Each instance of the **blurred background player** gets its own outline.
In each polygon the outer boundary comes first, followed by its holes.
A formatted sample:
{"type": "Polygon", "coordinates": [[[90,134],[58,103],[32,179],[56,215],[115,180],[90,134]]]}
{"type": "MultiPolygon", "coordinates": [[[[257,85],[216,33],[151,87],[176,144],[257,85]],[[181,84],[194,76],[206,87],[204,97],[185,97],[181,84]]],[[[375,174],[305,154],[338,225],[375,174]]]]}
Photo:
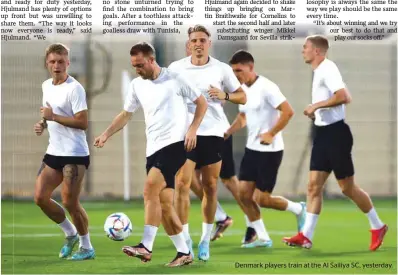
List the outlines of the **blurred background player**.
{"type": "Polygon", "coordinates": [[[301,230],[305,220],[305,203],[297,203],[278,196],[271,195],[276,183],[278,171],[283,157],[284,145],[282,131],[287,125],[294,113],[292,108],[276,84],[264,77],[256,74],[254,67],[254,59],[249,52],[241,50],[235,53],[231,58],[230,63],[235,74],[242,84],[247,96],[247,104],[239,106],[239,113],[226,134],[227,138],[247,125],[248,135],[244,156],[241,163],[239,176],[240,184],[240,198],[243,204],[245,212],[257,234],[257,240],[249,243],[244,243],[242,247],[250,248],[259,246],[272,247],[272,242],[268,234],[261,217],[260,207],[292,212],[296,215],[299,231],[301,230]]]}
{"type": "MultiPolygon", "coordinates": [[[[233,143],[232,136],[230,136],[225,141],[221,155],[222,161],[220,175],[221,180],[225,186],[232,194],[234,198],[242,209],[243,206],[240,200],[238,187],[239,183],[235,170],[235,164],[233,156],[233,143]]],[[[214,241],[223,236],[223,232],[231,225],[233,224],[233,220],[224,210],[219,202],[217,200],[217,206],[214,220],[216,225],[211,237],[211,241],[214,241]]],[[[191,189],[196,196],[202,201],[203,197],[203,187],[201,181],[201,176],[200,167],[197,162],[195,169],[195,173],[193,175],[191,185],[191,189]]],[[[245,219],[247,227],[246,233],[241,243],[248,243],[254,241],[256,237],[255,230],[250,226],[250,222],[245,214],[245,219]]],[[[224,119],[225,132],[230,126],[230,124],[227,117],[224,112],[224,119]]],[[[189,46],[189,41],[186,42],[186,56],[190,56],[192,53],[189,46]]],[[[222,104],[226,104],[224,100],[222,104]]]]}
{"type": "Polygon", "coordinates": [[[68,74],[67,70],[70,64],[69,57],[69,49],[63,45],[59,43],[50,45],[46,50],[45,57],[45,65],[52,77],[42,83],[43,97],[42,102],[44,107],[40,107],[42,120],[34,125],[35,134],[40,136],[47,127],[49,134],[49,144],[36,180],[34,201],[48,217],[59,225],[66,235],[66,241],[59,254],[59,258],[66,258],[70,256],[76,244],[80,241],[79,250],[73,254],[70,260],[83,260],[95,258],[95,252],[90,241],[88,229],[88,215],[78,200],[82,187],[82,181],[90,163],[89,152],[85,131],[88,126],[88,115],[85,90],[79,82],[68,74]],[[63,207],[51,198],[54,190],[63,182],[61,195],[63,206],[69,211],[73,224],[66,216],[63,207]]]}
{"type": "MultiPolygon", "coordinates": [[[[196,164],[199,164],[202,174],[203,193],[202,208],[203,221],[202,226],[202,234],[199,246],[198,256],[199,260],[207,261],[210,256],[209,246],[217,204],[217,181],[220,173],[221,165],[221,155],[224,142],[223,115],[225,116],[222,105],[222,100],[230,101],[236,104],[245,104],[246,100],[245,94],[239,82],[228,65],[210,56],[209,51],[211,44],[209,31],[203,26],[197,25],[188,29],[189,44],[192,55],[172,63],[169,68],[181,74],[206,96],[208,103],[208,109],[204,118],[198,130],[197,147],[192,151],[188,153],[188,159],[177,182],[175,203],[176,203],[177,212],[183,224],[184,235],[192,252],[192,241],[189,234],[188,217],[190,202],[189,194],[192,177],[196,164]],[[230,93],[223,92],[224,89],[230,93]]],[[[195,107],[190,103],[188,103],[188,110],[192,117],[195,107]]]]}
{"type": "Polygon", "coordinates": [[[307,37],[303,47],[302,53],[305,63],[311,65],[313,72],[312,95],[312,103],[304,110],[304,114],[315,121],[315,136],[312,149],[310,164],[309,180],[307,192],[307,218],[303,230],[293,237],[282,239],[287,245],[311,248],[315,229],[321,210],[323,197],[322,190],[329,175],[333,171],[343,194],[348,197],[367,215],[371,228],[371,239],[370,250],[376,250],[382,243],[388,228],[379,218],[368,194],[354,182],[354,167],[351,154],[353,143],[353,138],[350,128],[345,122],[345,104],[351,103],[351,96],[346,87],[339,70],[335,63],[326,57],[329,46],[327,38],[317,35],[307,37]]]}
{"type": "Polygon", "coordinates": [[[177,255],[167,266],[174,267],[190,264],[193,260],[182,232],[182,225],[175,211],[173,204],[175,180],[176,174],[186,161],[186,151],[191,151],[196,145],[196,136],[197,130],[205,114],[207,107],[206,101],[199,91],[195,90],[175,73],[166,68],[162,68],[157,64],[155,50],[149,43],[138,43],[130,49],[131,63],[139,77],[131,81],[128,95],[125,100],[124,109],[113,121],[103,134],[96,138],[94,146],[101,148],[108,139],[124,127],[139,107],[143,108],[145,119],[147,140],[146,163],[147,177],[144,188],[145,218],[144,234],[141,243],[135,246],[123,246],[123,252],[130,256],[140,258],[143,263],[151,260],[153,245],[160,222],[164,225],[165,230],[173,242],[177,250],[177,255]],[[197,107],[191,124],[189,124],[185,101],[188,97],[197,107]]]}

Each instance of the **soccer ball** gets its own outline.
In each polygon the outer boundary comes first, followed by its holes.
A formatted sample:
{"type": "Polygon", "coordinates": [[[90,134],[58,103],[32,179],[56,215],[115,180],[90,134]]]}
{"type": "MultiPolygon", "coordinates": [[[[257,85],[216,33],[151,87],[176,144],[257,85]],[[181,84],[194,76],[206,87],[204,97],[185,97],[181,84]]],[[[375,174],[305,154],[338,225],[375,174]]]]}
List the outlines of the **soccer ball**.
{"type": "Polygon", "coordinates": [[[120,212],[118,213],[114,213],[110,215],[106,218],[104,226],[104,230],[106,233],[108,238],[115,241],[122,241],[129,237],[131,235],[132,231],[132,225],[130,220],[126,214],[120,212]]]}

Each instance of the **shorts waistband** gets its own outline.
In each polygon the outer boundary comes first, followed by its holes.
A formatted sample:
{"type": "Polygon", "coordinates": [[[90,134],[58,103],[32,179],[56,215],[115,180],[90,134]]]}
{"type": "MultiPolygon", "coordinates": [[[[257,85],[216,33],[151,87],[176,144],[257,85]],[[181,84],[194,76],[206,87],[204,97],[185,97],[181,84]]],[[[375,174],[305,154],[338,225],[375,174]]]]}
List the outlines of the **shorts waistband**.
{"type": "Polygon", "coordinates": [[[314,125],[316,129],[323,129],[321,130],[326,129],[324,130],[333,128],[338,127],[345,124],[345,120],[344,119],[339,121],[338,121],[328,125],[322,126],[314,125]]]}

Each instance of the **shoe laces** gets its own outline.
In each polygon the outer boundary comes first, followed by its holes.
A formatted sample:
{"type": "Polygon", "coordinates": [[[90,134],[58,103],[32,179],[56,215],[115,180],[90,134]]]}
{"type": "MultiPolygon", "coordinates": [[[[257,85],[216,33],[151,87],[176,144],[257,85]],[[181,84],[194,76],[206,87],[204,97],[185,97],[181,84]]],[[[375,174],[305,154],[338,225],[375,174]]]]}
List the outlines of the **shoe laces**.
{"type": "Polygon", "coordinates": [[[79,251],[78,249],[77,254],[83,254],[84,255],[89,253],[90,251],[90,249],[82,248],[84,247],[79,247],[79,251]]]}

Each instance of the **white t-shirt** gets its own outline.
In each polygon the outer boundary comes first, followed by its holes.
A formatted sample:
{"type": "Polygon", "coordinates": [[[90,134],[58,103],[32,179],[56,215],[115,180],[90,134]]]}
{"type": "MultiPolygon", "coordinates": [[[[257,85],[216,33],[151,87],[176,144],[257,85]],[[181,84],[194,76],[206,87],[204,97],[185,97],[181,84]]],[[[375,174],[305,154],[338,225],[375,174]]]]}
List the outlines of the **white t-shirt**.
{"type": "MultiPolygon", "coordinates": [[[[312,104],[322,101],[327,100],[332,97],[335,92],[341,89],[346,87],[338,68],[334,62],[326,58],[314,71],[312,87],[312,104]]],[[[344,119],[345,117],[345,106],[346,105],[342,104],[337,106],[326,108],[322,108],[315,111],[315,125],[320,126],[325,126],[344,119]]]]}
{"type": "Polygon", "coordinates": [[[230,124],[228,119],[224,111],[223,114],[223,119],[222,117],[223,122],[222,126],[224,130],[224,133],[229,129],[231,125],[230,124]]]}
{"type": "MultiPolygon", "coordinates": [[[[233,72],[232,68],[226,64],[212,57],[209,57],[209,62],[202,66],[196,66],[191,63],[191,56],[190,56],[174,62],[170,64],[169,69],[181,73],[184,77],[188,81],[204,95],[208,102],[208,108],[201,124],[198,130],[197,134],[201,136],[217,136],[222,137],[224,136],[225,122],[225,114],[222,105],[222,101],[217,99],[211,99],[208,94],[211,85],[223,91],[232,93],[236,91],[241,85],[233,72]]],[[[192,121],[196,106],[188,101],[188,107],[190,120],[192,121]]]]}
{"type": "Polygon", "coordinates": [[[149,157],[159,150],[171,144],[184,140],[190,124],[189,122],[186,101],[187,98],[194,102],[200,95],[200,91],[196,90],[177,74],[163,67],[160,74],[155,80],[145,80],[140,77],[133,79],[130,84],[129,91],[124,104],[124,110],[128,112],[135,112],[139,107],[143,108],[145,118],[147,143],[146,156],[149,157]]]}
{"type": "MultiPolygon", "coordinates": [[[[43,107],[47,107],[46,101],[48,102],[52,108],[54,114],[67,117],[72,117],[77,113],[87,109],[86,96],[84,88],[77,80],[70,76],[68,76],[67,80],[63,83],[59,85],[53,85],[52,78],[44,81],[42,85],[43,97],[42,103],[43,107]]],[[[89,156],[89,150],[85,132],[84,130],[68,127],[53,121],[47,121],[49,136],[49,144],[46,153],[55,156],[89,156]]]]}
{"type": "Polygon", "coordinates": [[[280,151],[284,149],[284,144],[282,136],[282,131],[278,132],[274,137],[272,144],[268,145],[261,145],[259,135],[267,132],[274,127],[279,118],[279,112],[276,108],[287,99],[285,97],[281,92],[278,86],[268,79],[262,76],[258,76],[258,79],[249,87],[244,84],[242,86],[246,93],[247,101],[246,105],[239,105],[239,110],[241,113],[245,113],[246,117],[248,137],[246,147],[249,149],[262,152],[273,151],[280,151]]]}

